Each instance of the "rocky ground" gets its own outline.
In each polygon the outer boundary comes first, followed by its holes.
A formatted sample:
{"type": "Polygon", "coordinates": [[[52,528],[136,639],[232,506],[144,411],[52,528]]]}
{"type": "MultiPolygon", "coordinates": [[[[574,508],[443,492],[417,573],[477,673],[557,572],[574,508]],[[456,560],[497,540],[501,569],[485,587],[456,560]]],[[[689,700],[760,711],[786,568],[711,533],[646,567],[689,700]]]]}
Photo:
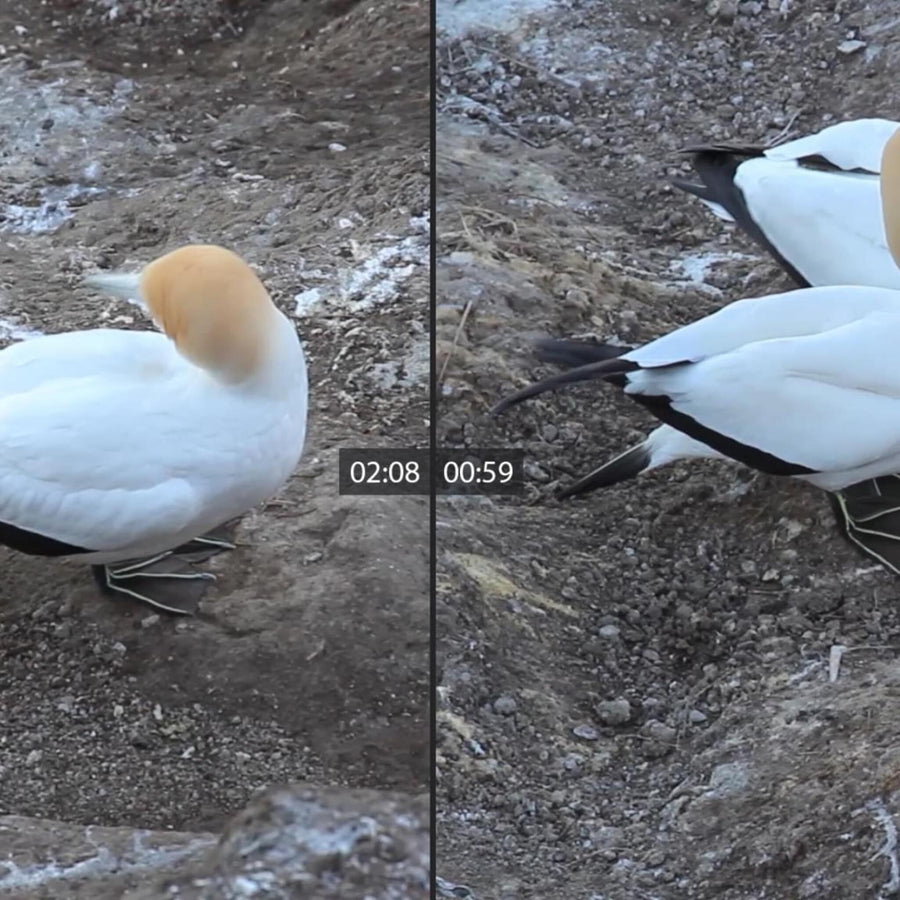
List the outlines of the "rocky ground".
{"type": "Polygon", "coordinates": [[[428,430],[428,5],[415,0],[382,3],[200,0],[56,3],[0,3],[0,332],[3,342],[84,326],[147,327],[128,306],[84,290],[81,275],[98,267],[134,268],[186,241],[212,241],[234,248],[256,267],[281,308],[295,318],[310,360],[312,401],[309,439],[301,467],[278,498],[243,521],[237,550],[213,561],[219,580],[195,620],[174,620],[137,605],[98,596],[86,567],[1,552],[4,577],[0,593],[0,888],[13,897],[65,897],[80,876],[118,856],[98,838],[47,853],[48,840],[18,841],[17,833],[83,834],[85,825],[126,830],[180,831],[191,853],[265,786],[294,782],[402,792],[411,815],[428,781],[428,507],[425,498],[362,498],[337,496],[337,451],[340,446],[423,445],[428,430]]]}
{"type": "Polygon", "coordinates": [[[429,896],[430,830],[429,797],[380,791],[295,785],[262,793],[228,824],[218,841],[210,834],[146,831],[129,828],[75,826],[71,824],[11,816],[0,822],[6,853],[5,896],[37,900],[159,900],[164,897],[182,900],[229,900],[248,897],[299,900],[422,900],[429,896]]]}
{"type": "Polygon", "coordinates": [[[752,245],[667,186],[667,177],[685,170],[675,151],[700,138],[760,139],[806,133],[843,118],[876,115],[899,119],[900,20],[890,0],[716,0],[490,3],[484,30],[479,0],[439,0],[438,236],[438,367],[444,367],[439,434],[445,445],[525,447],[530,485],[523,499],[444,499],[438,509],[439,736],[438,753],[438,864],[442,895],[461,898],[635,900],[885,897],[900,891],[897,839],[900,610],[896,581],[839,540],[823,494],[718,464],[679,466],[565,505],[552,499],[554,487],[633,443],[651,422],[639,409],[594,386],[544,397],[493,422],[486,413],[499,397],[545,372],[528,354],[529,339],[542,333],[645,340],[738,298],[789,286],[752,245]]]}

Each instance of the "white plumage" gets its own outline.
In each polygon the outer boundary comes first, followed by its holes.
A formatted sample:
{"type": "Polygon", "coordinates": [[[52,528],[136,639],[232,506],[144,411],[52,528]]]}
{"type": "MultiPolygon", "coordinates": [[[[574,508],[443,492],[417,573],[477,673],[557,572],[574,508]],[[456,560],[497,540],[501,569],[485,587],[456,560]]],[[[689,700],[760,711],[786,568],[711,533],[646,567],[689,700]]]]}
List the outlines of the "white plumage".
{"type": "MultiPolygon", "coordinates": [[[[801,479],[830,492],[841,529],[862,549],[900,573],[897,523],[900,446],[900,291],[882,287],[848,285],[815,287],[732,303],[714,314],[626,352],[608,345],[547,339],[538,343],[541,357],[570,368],[565,372],[522,390],[497,406],[499,412],[522,400],[576,382],[600,379],[617,385],[664,423],[640,443],[561,491],[559,496],[572,496],[606,486],[677,460],[695,457],[726,457],[768,473],[801,479]]],[[[895,130],[882,149],[879,205],[887,258],[900,257],[900,131],[895,130]]]]}
{"type": "Polygon", "coordinates": [[[306,424],[307,381],[304,357],[294,326],[277,310],[253,272],[236,255],[217,247],[191,246],[162,257],[137,276],[97,275],[92,282],[141,304],[166,333],[101,329],[42,337],[10,346],[0,353],[0,542],[28,552],[73,556],[96,565],[153,557],[191,541],[267,499],[284,484],[301,456],[306,424]]]}
{"type": "MultiPolygon", "coordinates": [[[[705,318],[615,358],[577,368],[525,390],[502,406],[565,384],[595,378],[613,381],[665,423],[642,445],[646,454],[641,470],[653,469],[679,458],[727,456],[773,474],[793,475],[830,491],[900,469],[900,355],[894,351],[900,338],[900,292],[859,286],[813,288],[736,302],[705,318]]],[[[541,346],[552,350],[555,343],[548,341],[541,346]]]]}
{"type": "MultiPolygon", "coordinates": [[[[813,470],[795,476],[827,490],[836,490],[863,480],[900,471],[900,356],[895,352],[900,332],[900,291],[851,286],[816,288],[736,302],[714,314],[621,357],[642,367],[626,375],[625,393],[637,399],[667,396],[671,410],[749,449],[742,460],[753,465],[756,451],[790,466],[813,470]]],[[[668,441],[657,435],[653,449],[661,456],[673,457],[671,428],[668,441]]],[[[780,466],[759,459],[755,467],[780,474],[780,466]]],[[[692,437],[692,426],[685,422],[681,430],[692,437]]],[[[737,447],[729,455],[741,459],[737,447]]]]}
{"type": "Polygon", "coordinates": [[[879,188],[882,151],[900,123],[876,118],[842,122],[811,135],[767,149],[747,145],[725,144],[688,148],[702,185],[676,178],[675,184],[697,196],[719,216],[735,223],[773,254],[800,286],[858,284],[900,289],[900,272],[887,247],[879,188]]]}

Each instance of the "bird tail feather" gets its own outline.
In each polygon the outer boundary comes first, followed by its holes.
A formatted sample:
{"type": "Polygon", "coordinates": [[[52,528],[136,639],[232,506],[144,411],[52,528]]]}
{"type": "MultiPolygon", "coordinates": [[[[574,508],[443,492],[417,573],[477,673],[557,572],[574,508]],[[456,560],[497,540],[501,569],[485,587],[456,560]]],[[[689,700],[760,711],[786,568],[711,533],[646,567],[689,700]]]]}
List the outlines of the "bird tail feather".
{"type": "Polygon", "coordinates": [[[613,358],[578,366],[551,377],[535,383],[517,392],[498,403],[492,411],[492,415],[499,415],[520,402],[550,391],[556,390],[569,384],[592,380],[605,380],[624,388],[626,382],[625,375],[640,368],[635,362],[618,358],[613,358]]]}
{"type": "Polygon", "coordinates": [[[543,338],[535,342],[536,355],[542,361],[561,366],[568,369],[596,362],[617,358],[635,349],[633,346],[597,342],[592,340],[582,340],[543,338]]]}
{"type": "Polygon", "coordinates": [[[800,287],[810,287],[809,282],[775,247],[753,218],[747,206],[743,193],[735,183],[735,177],[739,166],[749,158],[762,155],[762,149],[734,147],[727,145],[712,145],[687,148],[684,152],[691,155],[691,162],[703,186],[678,178],[672,180],[673,185],[696,196],[718,214],[716,207],[724,211],[733,222],[759,245],[767,251],[800,287]]]}
{"type": "Polygon", "coordinates": [[[563,499],[588,493],[634,477],[651,466],[651,455],[645,441],[607,462],[572,484],[558,492],[558,498],[563,499]]]}

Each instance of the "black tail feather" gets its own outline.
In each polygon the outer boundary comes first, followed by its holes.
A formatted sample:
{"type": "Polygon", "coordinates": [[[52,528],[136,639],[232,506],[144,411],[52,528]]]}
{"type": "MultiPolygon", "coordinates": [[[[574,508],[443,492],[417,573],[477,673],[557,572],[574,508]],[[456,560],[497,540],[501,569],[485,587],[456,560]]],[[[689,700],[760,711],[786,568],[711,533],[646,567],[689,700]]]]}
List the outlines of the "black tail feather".
{"type": "Polygon", "coordinates": [[[574,368],[531,385],[506,398],[496,405],[492,411],[492,415],[499,415],[518,403],[549,391],[556,390],[569,384],[590,380],[601,379],[624,387],[624,375],[641,367],[635,362],[618,358],[612,358],[574,368]]]}
{"type": "Polygon", "coordinates": [[[588,493],[597,489],[609,486],[636,476],[650,465],[650,452],[643,443],[626,451],[622,454],[609,461],[574,483],[558,492],[557,497],[561,499],[588,493]]]}
{"type": "Polygon", "coordinates": [[[544,338],[535,341],[536,355],[542,361],[568,368],[573,368],[592,363],[617,358],[635,349],[631,346],[621,346],[589,340],[572,340],[544,338]]]}
{"type": "Polygon", "coordinates": [[[670,184],[707,202],[717,202],[705,185],[699,184],[680,178],[672,178],[670,184]]]}
{"type": "Polygon", "coordinates": [[[697,147],[684,151],[691,155],[693,166],[703,183],[705,190],[704,194],[699,193],[694,185],[681,179],[673,179],[672,184],[705,200],[716,203],[726,210],[742,230],[768,252],[800,287],[810,287],[809,282],[781,254],[768,239],[751,216],[742,193],[733,181],[739,164],[760,153],[750,148],[733,148],[712,145],[708,147],[697,147]]]}
{"type": "Polygon", "coordinates": [[[699,153],[720,153],[727,154],[737,157],[741,157],[739,161],[764,155],[765,151],[778,144],[764,145],[725,141],[721,142],[692,144],[681,148],[680,153],[686,155],[691,155],[699,153]]]}

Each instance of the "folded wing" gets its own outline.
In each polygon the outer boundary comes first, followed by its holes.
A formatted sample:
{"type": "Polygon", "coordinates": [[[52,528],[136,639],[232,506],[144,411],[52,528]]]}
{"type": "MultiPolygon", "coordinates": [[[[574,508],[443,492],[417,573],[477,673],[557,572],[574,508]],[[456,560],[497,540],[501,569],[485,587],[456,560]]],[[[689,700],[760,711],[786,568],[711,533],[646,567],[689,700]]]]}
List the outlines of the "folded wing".
{"type": "Polygon", "coordinates": [[[850,323],[816,334],[759,341],[690,364],[639,369],[627,374],[625,392],[653,412],[659,419],[726,455],[775,475],[852,472],[883,462],[887,468],[870,474],[888,474],[900,454],[900,356],[895,351],[900,328],[900,313],[876,312],[850,323]]]}

